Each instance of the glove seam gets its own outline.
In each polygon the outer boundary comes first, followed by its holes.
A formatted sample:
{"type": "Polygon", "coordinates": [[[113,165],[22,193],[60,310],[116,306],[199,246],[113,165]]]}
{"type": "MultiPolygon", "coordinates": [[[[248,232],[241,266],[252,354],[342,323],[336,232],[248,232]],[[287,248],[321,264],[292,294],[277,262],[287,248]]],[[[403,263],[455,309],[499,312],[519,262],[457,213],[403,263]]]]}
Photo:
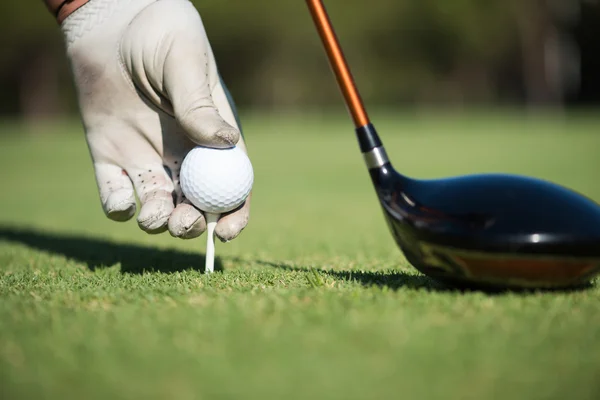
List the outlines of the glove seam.
{"type": "MultiPolygon", "coordinates": [[[[127,85],[132,94],[139,96],[152,108],[159,109],[163,109],[155,105],[153,101],[141,90],[137,87],[134,80],[132,75],[128,69],[127,65],[123,57],[123,42],[125,38],[125,35],[122,35],[117,43],[117,53],[119,68],[123,76],[127,83],[127,85]]],[[[155,0],[155,1],[142,8],[131,21],[130,24],[143,12],[148,8],[153,5],[160,0],[155,0]]]]}
{"type": "Polygon", "coordinates": [[[123,48],[122,50],[123,37],[121,37],[117,43],[116,47],[117,55],[117,60],[119,67],[121,73],[127,84],[127,86],[132,93],[136,95],[139,95],[138,91],[133,80],[133,78],[127,68],[127,66],[123,57],[123,48]]]}

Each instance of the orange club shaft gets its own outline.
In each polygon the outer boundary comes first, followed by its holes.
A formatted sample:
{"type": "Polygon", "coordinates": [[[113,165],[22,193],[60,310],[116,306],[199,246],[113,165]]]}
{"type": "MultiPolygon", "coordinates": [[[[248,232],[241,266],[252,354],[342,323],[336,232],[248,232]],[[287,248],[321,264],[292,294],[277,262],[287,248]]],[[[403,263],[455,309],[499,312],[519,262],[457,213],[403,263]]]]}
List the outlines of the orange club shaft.
{"type": "Polygon", "coordinates": [[[326,11],[322,0],[307,0],[307,4],[327,53],[329,61],[345,100],[348,109],[354,122],[356,129],[365,126],[371,122],[370,121],[356,86],[348,65],[326,11]]]}

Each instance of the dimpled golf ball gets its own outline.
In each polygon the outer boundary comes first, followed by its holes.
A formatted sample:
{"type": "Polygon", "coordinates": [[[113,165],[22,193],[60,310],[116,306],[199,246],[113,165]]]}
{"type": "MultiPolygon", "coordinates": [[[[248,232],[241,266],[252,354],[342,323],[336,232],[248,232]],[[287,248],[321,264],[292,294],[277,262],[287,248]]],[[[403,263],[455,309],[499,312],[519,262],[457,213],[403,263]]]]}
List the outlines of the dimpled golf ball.
{"type": "Polygon", "coordinates": [[[180,184],[184,195],[194,206],[205,212],[216,214],[221,214],[232,210],[243,204],[252,189],[254,177],[252,165],[246,153],[237,146],[226,149],[216,149],[198,146],[191,150],[183,160],[180,173],[180,184]]]}

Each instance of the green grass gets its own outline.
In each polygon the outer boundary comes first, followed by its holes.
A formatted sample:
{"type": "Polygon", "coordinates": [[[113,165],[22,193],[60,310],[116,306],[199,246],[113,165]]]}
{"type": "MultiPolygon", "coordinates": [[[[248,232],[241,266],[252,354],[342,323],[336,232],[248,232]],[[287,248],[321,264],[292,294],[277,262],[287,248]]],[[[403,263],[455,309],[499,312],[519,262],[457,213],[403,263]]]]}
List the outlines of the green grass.
{"type": "MultiPolygon", "coordinates": [[[[587,290],[571,292],[509,293],[457,292],[434,282],[410,268],[388,234],[346,117],[246,115],[243,119],[257,178],[250,226],[234,243],[216,245],[221,271],[209,277],[201,273],[204,239],[180,241],[165,234],[151,237],[138,229],[134,220],[123,224],[106,220],[101,210],[85,142],[78,124],[48,127],[38,134],[7,123],[0,127],[0,162],[3,192],[0,198],[0,396],[4,399],[104,399],[113,398],[174,399],[313,399],[598,399],[600,395],[600,281],[587,290]]],[[[478,172],[515,172],[550,179],[600,200],[599,166],[600,118],[586,117],[491,115],[390,116],[383,113],[374,117],[395,165],[411,176],[427,178],[478,172]]]]}

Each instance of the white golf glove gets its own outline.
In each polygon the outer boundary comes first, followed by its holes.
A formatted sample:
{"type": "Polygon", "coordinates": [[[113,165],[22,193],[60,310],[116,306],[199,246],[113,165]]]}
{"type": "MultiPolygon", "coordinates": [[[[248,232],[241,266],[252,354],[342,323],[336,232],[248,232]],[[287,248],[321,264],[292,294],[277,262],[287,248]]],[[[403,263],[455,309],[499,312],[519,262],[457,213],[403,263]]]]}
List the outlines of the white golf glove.
{"type": "MultiPolygon", "coordinates": [[[[142,230],[153,234],[168,231],[175,237],[188,239],[201,235],[206,229],[205,217],[183,197],[179,184],[179,172],[182,160],[196,144],[218,148],[238,146],[246,151],[234,109],[219,76],[216,63],[199,13],[189,0],[90,0],[67,17],[61,25],[78,95],[80,110],[93,163],[102,206],[106,215],[114,221],[128,221],[136,212],[135,192],[142,205],[136,221],[142,230]]],[[[238,236],[248,223],[250,203],[249,198],[243,206],[221,217],[215,232],[221,241],[229,241],[238,236]]]]}

